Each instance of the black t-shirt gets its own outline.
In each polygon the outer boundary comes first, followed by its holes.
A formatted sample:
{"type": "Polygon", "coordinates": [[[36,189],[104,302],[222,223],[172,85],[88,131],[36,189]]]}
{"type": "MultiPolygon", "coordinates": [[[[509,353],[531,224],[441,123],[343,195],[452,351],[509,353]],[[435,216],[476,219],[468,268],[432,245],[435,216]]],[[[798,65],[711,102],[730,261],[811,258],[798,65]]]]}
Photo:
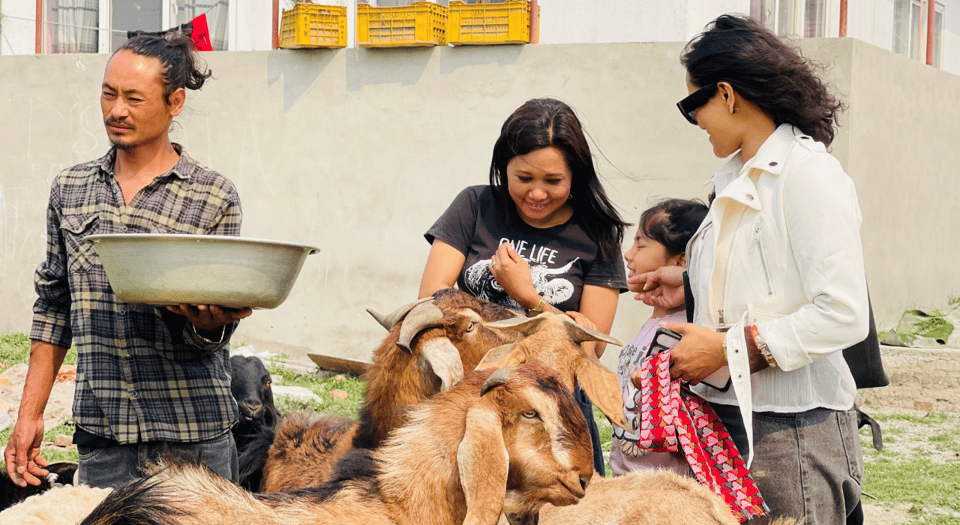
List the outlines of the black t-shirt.
{"type": "Polygon", "coordinates": [[[509,242],[522,258],[529,264],[534,287],[546,302],[563,311],[578,311],[584,284],[627,291],[623,260],[618,257],[611,261],[601,259],[599,246],[581,227],[579,217],[576,213],[564,224],[542,229],[530,226],[514,213],[504,216],[489,186],[471,186],[462,191],[443,214],[424,235],[428,242],[438,239],[460,251],[467,258],[456,283],[460,289],[476,297],[522,312],[523,308],[504,291],[488,269],[492,256],[503,242],[509,242]]]}

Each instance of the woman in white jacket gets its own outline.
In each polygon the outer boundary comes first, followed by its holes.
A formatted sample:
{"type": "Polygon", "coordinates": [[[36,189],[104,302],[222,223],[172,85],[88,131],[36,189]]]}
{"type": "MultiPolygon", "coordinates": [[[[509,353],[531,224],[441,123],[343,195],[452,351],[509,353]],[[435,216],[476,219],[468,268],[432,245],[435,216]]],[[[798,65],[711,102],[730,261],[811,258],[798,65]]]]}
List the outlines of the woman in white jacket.
{"type": "MultiPolygon", "coordinates": [[[[695,385],[691,388],[711,403],[744,455],[773,516],[805,517],[805,524],[842,524],[859,503],[863,467],[854,408],[855,384],[841,350],[865,339],[869,312],[859,228],[861,220],[854,184],[826,148],[832,140],[841,103],[830,94],[807,60],[756,22],[746,17],[723,15],[687,45],[682,56],[690,95],[678,104],[687,120],[707,131],[716,156],[730,159],[712,178],[715,194],[707,217],[687,248],[688,271],[695,306],[694,323],[666,325],[684,336],[672,353],[671,374],[695,385]]],[[[668,304],[683,289],[680,272],[659,271],[630,279],[642,283],[647,304],[668,304]]]]}

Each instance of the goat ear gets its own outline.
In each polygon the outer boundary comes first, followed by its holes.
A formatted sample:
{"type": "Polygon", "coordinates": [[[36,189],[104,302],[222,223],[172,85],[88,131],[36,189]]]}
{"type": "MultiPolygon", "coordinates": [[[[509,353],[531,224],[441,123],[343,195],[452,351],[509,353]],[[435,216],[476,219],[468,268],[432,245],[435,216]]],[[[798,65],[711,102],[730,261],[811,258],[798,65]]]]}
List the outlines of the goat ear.
{"type": "Polygon", "coordinates": [[[412,352],[410,345],[414,337],[424,330],[431,327],[439,326],[444,317],[443,311],[432,302],[428,303],[424,302],[415,306],[407,315],[403,320],[401,327],[397,345],[408,352],[412,352]]]}
{"type": "Polygon", "coordinates": [[[511,343],[494,348],[488,351],[474,370],[482,370],[492,368],[500,368],[519,365],[525,361],[526,357],[521,347],[514,350],[517,345],[516,343],[511,343]]]}
{"type": "Polygon", "coordinates": [[[589,341],[599,341],[604,342],[618,346],[623,346],[623,343],[612,337],[596,330],[584,327],[576,323],[568,317],[564,321],[568,334],[571,340],[577,343],[589,341]]]}
{"type": "Polygon", "coordinates": [[[391,313],[386,315],[381,314],[371,309],[365,309],[369,314],[374,317],[377,322],[388,331],[390,330],[399,322],[416,306],[425,302],[433,300],[431,296],[403,306],[391,313]]]}
{"type": "Polygon", "coordinates": [[[575,373],[577,382],[584,390],[590,399],[608,418],[614,424],[630,432],[635,432],[628,425],[623,414],[623,401],[618,380],[615,374],[602,365],[598,359],[584,355],[577,366],[575,373]]]}
{"type": "Polygon", "coordinates": [[[509,467],[509,456],[503,436],[501,415],[492,402],[482,401],[468,410],[466,416],[464,437],[458,448],[457,459],[460,482],[464,492],[466,507],[466,515],[463,523],[473,525],[497,523],[504,505],[509,467]]]}
{"type": "Polygon", "coordinates": [[[459,350],[445,337],[439,337],[420,345],[420,357],[429,364],[431,368],[441,381],[441,392],[446,390],[463,379],[464,371],[459,350]]]}
{"type": "Polygon", "coordinates": [[[484,325],[487,328],[499,333],[505,330],[512,332],[518,332],[528,336],[538,331],[540,327],[546,320],[548,316],[540,315],[532,318],[519,317],[488,323],[484,325]]]}

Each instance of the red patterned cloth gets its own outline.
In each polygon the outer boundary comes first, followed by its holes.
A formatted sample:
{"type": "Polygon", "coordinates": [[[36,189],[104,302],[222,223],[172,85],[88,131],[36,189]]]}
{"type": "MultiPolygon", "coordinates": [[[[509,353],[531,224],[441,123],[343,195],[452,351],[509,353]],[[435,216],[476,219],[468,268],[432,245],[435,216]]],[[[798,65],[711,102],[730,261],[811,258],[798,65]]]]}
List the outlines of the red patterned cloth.
{"type": "Polygon", "coordinates": [[[710,488],[723,498],[742,522],[769,512],[740,454],[721,421],[704,399],[680,386],[680,380],[670,380],[670,352],[666,351],[650,357],[641,365],[641,383],[640,388],[642,416],[639,430],[639,446],[654,451],[677,451],[681,447],[693,472],[700,483],[710,488]]]}

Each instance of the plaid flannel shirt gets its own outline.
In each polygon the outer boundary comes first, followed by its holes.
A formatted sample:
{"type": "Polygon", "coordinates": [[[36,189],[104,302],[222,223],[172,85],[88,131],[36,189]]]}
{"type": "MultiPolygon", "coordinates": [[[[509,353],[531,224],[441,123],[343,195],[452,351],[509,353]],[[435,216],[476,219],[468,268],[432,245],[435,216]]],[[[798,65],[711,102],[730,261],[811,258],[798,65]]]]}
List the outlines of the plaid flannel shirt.
{"type": "Polygon", "coordinates": [[[73,413],[77,425],[87,432],[125,444],[147,441],[198,442],[216,437],[229,430],[239,416],[230,388],[229,338],[236,324],[227,326],[222,343],[212,343],[199,337],[186,319],[161,307],[120,302],[113,292],[93,245],[82,240],[87,235],[113,233],[162,233],[239,235],[242,216],[238,191],[228,179],[194,162],[179,145],[173,144],[181,159],[167,174],[156,177],[126,205],[114,172],[115,148],[100,159],[65,169],[53,182],[48,206],[46,259],[35,272],[35,286],[39,297],[35,303],[31,339],[69,348],[74,341],[79,355],[73,413]]]}

